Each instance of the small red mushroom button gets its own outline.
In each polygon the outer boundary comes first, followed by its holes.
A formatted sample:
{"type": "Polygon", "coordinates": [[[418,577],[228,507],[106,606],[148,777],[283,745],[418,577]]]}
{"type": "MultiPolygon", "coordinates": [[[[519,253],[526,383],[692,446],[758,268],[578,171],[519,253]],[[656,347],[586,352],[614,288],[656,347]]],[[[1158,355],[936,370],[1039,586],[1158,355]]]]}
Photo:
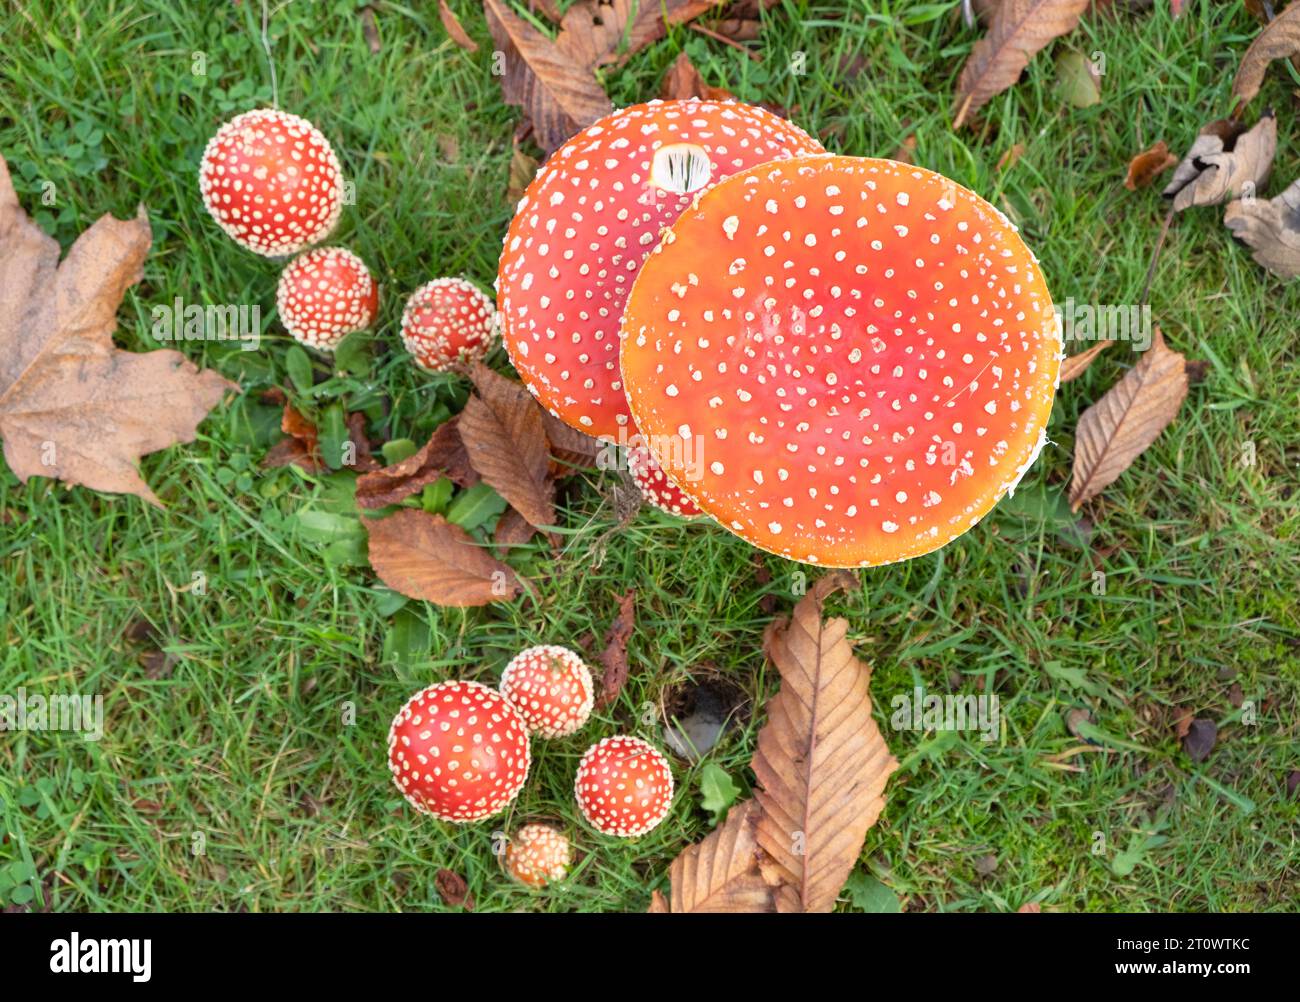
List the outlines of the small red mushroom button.
{"type": "Polygon", "coordinates": [[[834,566],[875,566],[930,553],[968,530],[1019,482],[1044,446],[1063,342],[1042,271],[1011,223],[983,198],[932,171],[885,160],[823,155],[763,164],[711,187],[679,218],[641,269],[623,320],[620,367],[632,413],[653,452],[685,427],[699,440],[698,477],[685,485],[699,508],[751,544],[795,560],[834,566]]]}
{"type": "Polygon", "coordinates": [[[644,445],[635,445],[628,448],[627,460],[630,474],[646,501],[660,510],[680,518],[694,518],[703,514],[700,508],[667,476],[649,448],[644,445]]]}
{"type": "Polygon", "coordinates": [[[286,329],[300,343],[321,351],[331,352],[347,334],[370,327],[378,308],[378,289],[363,261],[353,253],[341,247],[313,249],[294,259],[282,272],[277,289],[277,312],[286,329]]]}
{"type": "Polygon", "coordinates": [[[520,713],[530,732],[544,738],[556,738],[573,734],[585,724],[592,710],[594,699],[593,681],[589,668],[575,652],[558,645],[541,645],[524,650],[509,662],[502,675],[500,692],[520,713]]]}
{"type": "Polygon", "coordinates": [[[669,763],[661,753],[646,741],[636,737],[621,735],[606,738],[591,746],[582,756],[575,779],[575,797],[585,819],[598,831],[604,834],[622,837],[640,836],[655,828],[670,810],[674,787],[669,763]]]}
{"type": "Polygon", "coordinates": [[[328,237],[340,217],[344,195],[343,175],[337,158],[326,138],[308,120],[274,109],[260,109],[242,113],[220,127],[205,149],[200,166],[199,183],[204,205],[223,230],[242,247],[265,256],[289,255],[328,237]]]}
{"type": "MultiPolygon", "coordinates": [[[[708,185],[748,168],[776,159],[825,152],[820,143],[789,122],[765,110],[744,103],[694,100],[654,101],[615,112],[572,137],[552,155],[525,191],[504,241],[496,282],[504,345],[525,384],[554,415],[587,435],[617,437],[632,430],[619,372],[619,322],[640,266],[662,234],[708,185]]],[[[698,272],[713,268],[718,261],[701,254],[698,272]]]]}
{"type": "Polygon", "coordinates": [[[495,331],[495,311],[491,299],[471,283],[461,278],[443,277],[426,283],[410,296],[404,309],[401,326],[401,337],[406,348],[420,367],[431,372],[447,371],[458,363],[467,363],[481,359],[489,350],[495,331]]]}
{"type": "Polygon", "coordinates": [[[504,853],[503,864],[508,874],[516,880],[529,886],[540,887],[566,878],[572,860],[572,850],[568,839],[560,832],[551,826],[540,823],[529,823],[519,829],[507,845],[504,853]]]}
{"type": "Polygon", "coordinates": [[[531,762],[526,726],[516,709],[496,691],[475,681],[448,681],[434,684],[412,696],[394,718],[389,735],[389,765],[397,787],[416,810],[455,823],[478,821],[500,812],[516,797],[525,782],[531,762]]]}

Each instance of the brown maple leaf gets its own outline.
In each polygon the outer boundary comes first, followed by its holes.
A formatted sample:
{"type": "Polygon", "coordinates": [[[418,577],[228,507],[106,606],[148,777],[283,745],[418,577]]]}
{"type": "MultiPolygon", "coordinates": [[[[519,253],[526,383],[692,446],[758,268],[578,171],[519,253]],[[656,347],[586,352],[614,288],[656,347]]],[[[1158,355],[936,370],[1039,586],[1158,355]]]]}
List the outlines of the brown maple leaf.
{"type": "Polygon", "coordinates": [[[35,474],[107,492],[134,494],[157,506],[162,504],[138,473],[139,457],[195,438],[197,426],[228,390],[238,388],[214,372],[202,371],[176,350],[129,353],[113,346],[117,310],[127,289],[141,278],[142,266],[151,244],[151,230],[143,205],[133,221],[102,216],[74,242],[61,263],[59,243],[36,226],[20,206],[4,157],[0,157],[0,332],[0,433],[8,466],[23,483],[35,474]]]}

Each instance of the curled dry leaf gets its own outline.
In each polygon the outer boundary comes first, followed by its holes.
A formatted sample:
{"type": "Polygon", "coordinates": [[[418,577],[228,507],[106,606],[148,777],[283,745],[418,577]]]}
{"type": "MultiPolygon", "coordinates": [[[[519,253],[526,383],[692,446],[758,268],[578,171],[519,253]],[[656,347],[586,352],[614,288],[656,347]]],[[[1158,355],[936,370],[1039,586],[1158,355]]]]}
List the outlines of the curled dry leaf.
{"type": "Polygon", "coordinates": [[[1280,194],[1269,200],[1256,198],[1236,200],[1230,203],[1225,210],[1224,222],[1236,238],[1251,248],[1256,262],[1275,275],[1288,279],[1300,276],[1300,181],[1296,181],[1280,194]]]}
{"type": "Polygon", "coordinates": [[[1240,133],[1233,123],[1222,120],[1210,124],[1201,131],[1188,153],[1175,169],[1174,176],[1162,194],[1172,198],[1174,211],[1181,212],[1193,206],[1218,204],[1229,199],[1261,190],[1270,171],[1276,150],[1277,120],[1269,111],[1250,130],[1240,133]]]}
{"type": "Polygon", "coordinates": [[[523,385],[507,378],[480,364],[475,365],[471,374],[477,393],[468,400],[458,419],[459,433],[473,468],[531,524],[538,527],[555,525],[554,483],[549,476],[549,445],[541,408],[523,385]]]}
{"type": "Polygon", "coordinates": [[[484,0],[484,9],[495,44],[506,55],[501,89],[506,103],[522,107],[539,145],[549,154],[573,134],[613,111],[613,106],[589,67],[580,64],[568,48],[547,37],[510,9],[507,0],[484,0]]]}
{"type": "Polygon", "coordinates": [[[690,59],[686,52],[682,51],[666,73],[661,88],[661,96],[666,100],[683,100],[693,98],[702,98],[708,100],[727,100],[733,96],[725,89],[708,85],[690,59]]]}
{"type": "Polygon", "coordinates": [[[1147,186],[1161,173],[1177,164],[1177,157],[1172,154],[1164,140],[1160,140],[1150,147],[1133,157],[1128,166],[1124,186],[1129,192],[1147,186]]]}
{"type": "Polygon", "coordinates": [[[0,374],[0,436],[9,468],[24,483],[34,474],[106,492],[134,494],[157,506],[162,504],[138,474],[139,457],[194,438],[198,425],[228,390],[239,388],[212,371],[201,371],[178,351],[126,352],[112,344],[117,310],[127,289],[139,281],[151,241],[151,229],[143,206],[132,221],[102,216],[74,242],[61,263],[59,242],[45,234],[21,209],[4,157],[0,157],[0,374]]]}
{"type": "Polygon", "coordinates": [[[439,17],[446,31],[455,44],[469,53],[474,53],[478,51],[478,46],[468,34],[449,5],[447,0],[438,0],[439,6],[439,17]]]}
{"type": "Polygon", "coordinates": [[[636,593],[634,588],[619,597],[617,614],[606,635],[606,645],[600,656],[603,671],[600,696],[596,702],[596,707],[600,710],[612,705],[620,693],[627,679],[629,668],[627,647],[635,626],[635,601],[636,593]]]}
{"type": "Polygon", "coordinates": [[[1066,357],[1063,361],[1060,369],[1059,382],[1064,384],[1076,379],[1084,373],[1099,354],[1112,344],[1112,340],[1102,340],[1083,352],[1075,355],[1066,357]]]}
{"type": "Polygon", "coordinates": [[[1173,420],[1189,392],[1185,357],[1168,347],[1158,327],[1150,347],[1134,367],[1081,416],[1076,437],[1075,452],[1069,498],[1073,511],[1098,494],[1121,475],[1173,420]]]}
{"type": "Polygon", "coordinates": [[[1239,66],[1232,85],[1232,93],[1243,105],[1253,99],[1259,92],[1269,66],[1276,59],[1295,56],[1300,50],[1300,4],[1293,3],[1265,26],[1246,51],[1239,66]]]}
{"type": "Polygon", "coordinates": [[[838,571],[821,578],[795,608],[790,619],[773,622],[765,637],[765,651],[781,676],[781,689],[766,705],[767,722],[759,733],[752,765],[758,784],[754,794],[762,810],[756,821],[756,841],[770,861],[769,872],[780,876],[775,901],[779,911],[829,912],[862,851],[866,833],[883,811],[885,783],[897,766],[873,717],[869,686],[872,670],[855,656],[846,638],[848,623],[843,619],[822,620],[823,601],[836,590],[857,590],[857,578],[847,571],[838,571]]]}
{"type": "Polygon", "coordinates": [[[357,479],[356,500],[360,508],[375,509],[398,503],[445,476],[461,487],[471,486],[480,479],[469,463],[469,458],[459,434],[457,418],[452,418],[438,427],[424,446],[414,454],[389,466],[364,474],[357,479]]]}
{"type": "Polygon", "coordinates": [[[389,517],[378,520],[364,520],[369,534],[369,556],[371,565],[384,584],[402,595],[452,607],[478,606],[511,599],[519,593],[521,586],[512,569],[492,557],[486,548],[478,545],[464,530],[441,517],[413,509],[401,509],[389,517]]]}
{"type": "Polygon", "coordinates": [[[472,911],[474,907],[473,899],[469,892],[467,883],[464,877],[454,871],[441,867],[434,878],[438,892],[444,903],[450,907],[463,907],[468,911],[472,911]]]}
{"type": "Polygon", "coordinates": [[[1073,30],[1091,0],[1003,0],[995,8],[987,34],[976,43],[963,69],[958,82],[954,128],[960,128],[970,115],[982,108],[990,99],[1014,85],[1032,57],[1056,38],[1073,30]]]}
{"type": "Polygon", "coordinates": [[[328,468],[319,452],[318,432],[314,424],[306,418],[286,400],[283,405],[281,428],[286,437],[271,447],[261,463],[266,468],[277,468],[293,464],[310,473],[318,473],[328,468]]]}
{"type": "Polygon", "coordinates": [[[597,459],[604,445],[601,441],[571,427],[548,412],[543,410],[543,421],[551,454],[557,462],[552,464],[551,472],[554,477],[570,471],[568,467],[590,468],[596,465],[597,459]]]}
{"type": "Polygon", "coordinates": [[[765,880],[761,869],[762,855],[756,839],[755,824],[761,810],[755,800],[747,800],[732,807],[725,821],[700,842],[685,849],[670,866],[670,902],[659,898],[652,901],[651,911],[680,913],[737,912],[775,912],[774,888],[765,880]]]}

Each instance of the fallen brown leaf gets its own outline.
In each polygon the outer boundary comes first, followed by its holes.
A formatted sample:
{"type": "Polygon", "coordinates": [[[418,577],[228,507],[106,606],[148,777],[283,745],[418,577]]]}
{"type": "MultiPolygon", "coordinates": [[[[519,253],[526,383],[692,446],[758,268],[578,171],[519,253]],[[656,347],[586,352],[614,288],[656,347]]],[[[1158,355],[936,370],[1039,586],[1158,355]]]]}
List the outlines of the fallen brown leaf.
{"type": "Polygon", "coordinates": [[[378,55],[382,50],[374,8],[368,4],[360,8],[359,15],[361,21],[363,37],[371,54],[378,55]]]}
{"type": "Polygon", "coordinates": [[[1300,4],[1292,3],[1261,30],[1243,56],[1232,84],[1232,94],[1244,105],[1258,95],[1269,66],[1275,59],[1291,57],[1300,52],[1300,4]]]}
{"type": "Polygon", "coordinates": [[[1268,111],[1252,129],[1239,133],[1232,123],[1220,120],[1205,126],[1187,154],[1175,169],[1174,176],[1163,192],[1163,196],[1172,198],[1174,211],[1181,212],[1193,206],[1218,204],[1230,198],[1262,190],[1275,156],[1277,127],[1274,115],[1268,111]]]}
{"type": "Polygon", "coordinates": [[[359,473],[367,473],[381,470],[381,464],[374,458],[371,443],[365,429],[366,417],[362,412],[349,412],[346,418],[346,424],[348,431],[348,441],[352,443],[355,453],[353,460],[345,467],[359,473]]]}
{"type": "Polygon", "coordinates": [[[1192,720],[1186,734],[1181,741],[1184,750],[1193,762],[1198,763],[1205,761],[1213,750],[1217,742],[1217,726],[1213,721],[1205,718],[1197,718],[1192,720]]]}
{"type": "Polygon", "coordinates": [[[627,679],[629,668],[627,648],[635,626],[635,589],[631,589],[618,598],[618,611],[606,635],[606,644],[600,656],[603,672],[601,680],[601,693],[595,704],[598,709],[606,708],[615,702],[627,679]]]}
{"type": "Polygon", "coordinates": [[[660,96],[666,100],[683,100],[693,98],[700,98],[708,100],[727,100],[733,96],[725,89],[708,85],[690,59],[686,52],[682,51],[666,73],[661,88],[660,96]]]}
{"type": "Polygon", "coordinates": [[[478,45],[467,33],[446,0],[438,0],[439,6],[439,16],[445,30],[456,45],[470,53],[477,53],[478,45]]]}
{"type": "Polygon", "coordinates": [[[453,418],[438,426],[429,440],[420,450],[403,460],[359,477],[356,486],[356,500],[359,508],[375,509],[398,503],[445,476],[461,487],[471,486],[480,479],[469,463],[469,458],[458,432],[457,418],[453,418]]]}
{"type": "Polygon", "coordinates": [[[613,106],[589,67],[579,64],[572,53],[573,43],[561,46],[514,13],[505,0],[484,0],[484,9],[495,44],[504,54],[502,89],[506,103],[521,107],[539,145],[549,154],[573,134],[612,112],[613,106]]]}
{"type": "Polygon", "coordinates": [[[464,530],[439,516],[413,509],[401,509],[391,516],[378,520],[363,520],[369,534],[369,555],[371,566],[384,584],[400,594],[446,606],[461,607],[482,605],[515,597],[522,587],[510,567],[493,558],[485,547],[477,545],[464,530]]]}
{"type": "Polygon", "coordinates": [[[139,281],[153,236],[143,205],[133,220],[119,220],[105,214],[77,238],[60,264],[60,243],[47,235],[21,209],[5,159],[0,157],[0,374],[0,436],[8,466],[24,484],[33,474],[106,492],[134,494],[154,505],[162,504],[138,473],[138,460],[145,455],[194,438],[198,424],[234,385],[212,371],[201,371],[180,352],[165,349],[133,354],[113,346],[117,309],[127,289],[139,281]]]}
{"type": "Polygon", "coordinates": [[[512,205],[517,203],[536,174],[539,164],[535,159],[522,150],[518,142],[515,142],[509,167],[507,191],[507,198],[512,205]]]}
{"type": "Polygon", "coordinates": [[[450,869],[440,868],[437,872],[435,878],[436,887],[440,896],[445,904],[450,907],[464,907],[466,911],[472,911],[474,907],[473,899],[468,890],[468,885],[464,877],[450,869]]]}
{"type": "Polygon", "coordinates": [[[1164,140],[1160,140],[1147,149],[1133,157],[1128,166],[1124,186],[1128,191],[1134,191],[1150,184],[1155,178],[1178,162],[1177,157],[1172,154],[1164,140]]]}
{"type": "Polygon", "coordinates": [[[459,417],[458,428],[471,464],[487,483],[535,527],[553,526],[556,520],[553,505],[554,483],[549,476],[549,445],[541,408],[523,385],[498,374],[480,363],[475,365],[470,374],[478,393],[471,395],[459,417]]]}
{"type": "Polygon", "coordinates": [[[1086,371],[1098,355],[1112,344],[1112,340],[1102,340],[1083,352],[1078,354],[1066,357],[1061,364],[1059,383],[1064,384],[1076,379],[1086,371]]]}
{"type": "Polygon", "coordinates": [[[732,806],[724,823],[715,828],[706,838],[684,850],[670,866],[670,902],[652,901],[651,911],[670,911],[674,913],[744,912],[775,912],[774,893],[760,870],[761,853],[755,837],[755,824],[761,811],[756,801],[747,800],[732,806]]]}
{"type": "Polygon", "coordinates": [[[1251,198],[1232,201],[1225,210],[1224,223],[1231,231],[1234,237],[1250,247],[1255,261],[1273,274],[1286,279],[1300,275],[1300,179],[1272,199],[1251,198]]]}
{"type": "Polygon", "coordinates": [[[509,506],[498,520],[494,531],[493,540],[500,554],[504,555],[511,547],[529,542],[537,531],[515,508],[509,506]]]}
{"type": "Polygon", "coordinates": [[[1071,31],[1076,27],[1090,0],[1003,0],[995,9],[987,34],[976,43],[959,77],[954,128],[960,128],[970,115],[982,108],[990,99],[1014,85],[1032,57],[1054,39],[1071,31]]]}
{"type": "Polygon", "coordinates": [[[1185,356],[1168,348],[1158,327],[1151,345],[1136,365],[1081,416],[1076,437],[1075,452],[1069,497],[1073,511],[1095,496],[1121,475],[1173,420],[1188,392],[1185,356]]]}
{"type": "Polygon", "coordinates": [[[795,608],[791,618],[775,621],[766,632],[763,648],[781,676],[781,689],[766,705],[767,722],[759,732],[752,767],[758,783],[754,794],[762,810],[756,821],[756,839],[782,883],[774,897],[778,911],[829,912],[861,853],[867,832],[883,811],[885,783],[897,766],[871,713],[870,668],[855,657],[846,637],[848,622],[840,618],[822,621],[823,601],[836,590],[859,588],[855,575],[841,570],[821,578],[795,608]]]}
{"type": "Polygon", "coordinates": [[[597,457],[605,445],[600,440],[574,429],[543,409],[543,419],[551,454],[557,462],[552,464],[551,472],[553,476],[561,476],[570,471],[568,467],[590,468],[596,465],[597,457]]]}
{"type": "Polygon", "coordinates": [[[281,430],[288,436],[271,447],[262,461],[263,468],[273,468],[294,465],[310,473],[321,472],[329,468],[319,453],[318,435],[316,426],[286,401],[283,406],[281,430]]]}

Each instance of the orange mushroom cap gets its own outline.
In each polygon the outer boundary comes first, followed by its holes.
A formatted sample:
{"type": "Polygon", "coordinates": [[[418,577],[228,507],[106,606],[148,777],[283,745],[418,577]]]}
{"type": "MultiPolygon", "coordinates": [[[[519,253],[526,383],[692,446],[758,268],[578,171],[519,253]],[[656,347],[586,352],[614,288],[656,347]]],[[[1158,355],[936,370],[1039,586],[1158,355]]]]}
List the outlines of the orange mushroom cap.
{"type": "Polygon", "coordinates": [[[294,259],[282,271],[277,288],[277,312],[285,328],[297,341],[320,351],[332,352],[347,334],[370,327],[378,307],[378,289],[363,261],[350,251],[340,247],[313,248],[294,259]]]}
{"type": "Polygon", "coordinates": [[[767,164],[738,175],[707,191],[676,223],[640,271],[622,327],[621,370],[635,422],[652,444],[658,436],[691,435],[697,441],[699,477],[677,482],[702,510],[754,545],[796,560],[835,566],[873,566],[918,556],[942,546],[977,523],[1021,479],[1044,443],[1063,348],[1060,330],[1039,265],[1007,219],[979,196],[926,169],[882,160],[827,155],[767,164]]]}
{"type": "Polygon", "coordinates": [[[565,878],[572,861],[572,852],[569,840],[559,831],[548,825],[540,823],[530,823],[521,827],[507,844],[504,852],[503,865],[511,877],[520,882],[533,887],[540,887],[565,878]]]}
{"type": "Polygon", "coordinates": [[[587,435],[616,437],[629,422],[618,369],[618,327],[634,277],[664,229],[690,205],[698,189],[737,172],[773,159],[825,152],[818,142],[793,125],[763,109],[738,103],[691,100],[639,104],[606,117],[570,139],[553,154],[525,191],[504,241],[497,282],[498,305],[503,321],[503,339],[512,362],[527,386],[554,415],[587,435]]]}

